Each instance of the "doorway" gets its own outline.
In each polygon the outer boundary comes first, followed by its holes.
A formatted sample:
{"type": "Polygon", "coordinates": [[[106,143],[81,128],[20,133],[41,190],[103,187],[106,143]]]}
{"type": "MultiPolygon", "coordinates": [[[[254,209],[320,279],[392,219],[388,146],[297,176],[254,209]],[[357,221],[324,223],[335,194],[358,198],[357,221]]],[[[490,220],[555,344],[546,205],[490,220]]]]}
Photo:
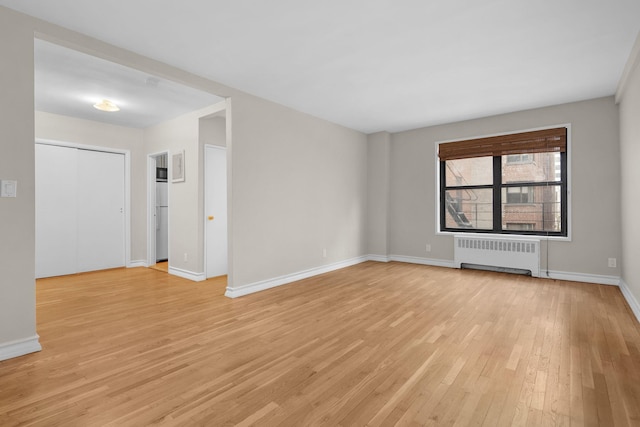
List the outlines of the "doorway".
{"type": "Polygon", "coordinates": [[[148,246],[148,265],[158,270],[167,272],[169,263],[169,198],[168,175],[168,152],[161,152],[152,154],[148,156],[148,211],[149,215],[148,246]]]}

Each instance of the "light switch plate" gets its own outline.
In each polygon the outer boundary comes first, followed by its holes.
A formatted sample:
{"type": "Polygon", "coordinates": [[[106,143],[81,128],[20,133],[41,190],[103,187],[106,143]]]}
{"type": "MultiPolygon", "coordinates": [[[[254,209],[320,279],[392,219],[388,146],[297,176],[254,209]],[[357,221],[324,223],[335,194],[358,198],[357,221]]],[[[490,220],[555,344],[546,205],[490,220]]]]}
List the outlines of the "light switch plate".
{"type": "Polygon", "coordinates": [[[17,193],[17,181],[13,180],[1,180],[0,183],[0,197],[16,197],[17,193]]]}

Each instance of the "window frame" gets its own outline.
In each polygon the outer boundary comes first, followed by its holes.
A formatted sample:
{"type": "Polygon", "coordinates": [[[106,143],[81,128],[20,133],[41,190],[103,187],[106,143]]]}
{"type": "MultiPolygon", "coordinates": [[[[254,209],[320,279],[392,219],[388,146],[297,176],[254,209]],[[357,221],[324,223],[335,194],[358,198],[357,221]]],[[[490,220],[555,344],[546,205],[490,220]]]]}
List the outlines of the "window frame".
{"type": "MultiPolygon", "coordinates": [[[[523,225],[530,226],[532,227],[526,227],[522,229],[524,230],[529,230],[533,229],[533,225],[535,224],[527,223],[507,223],[507,227],[510,225],[508,224],[515,225],[523,225]]],[[[511,231],[516,231],[519,229],[510,229],[511,231]]],[[[509,230],[509,229],[508,227],[507,230],[509,230]]]]}
{"type": "Polygon", "coordinates": [[[521,236],[536,237],[543,237],[547,239],[563,241],[571,241],[572,236],[571,218],[572,214],[571,197],[571,123],[556,125],[485,135],[469,138],[463,138],[452,140],[435,141],[435,158],[436,184],[435,188],[436,202],[436,235],[456,235],[460,234],[477,235],[494,235],[504,237],[512,236],[516,238],[521,236]],[[523,182],[503,184],[501,176],[496,176],[501,170],[502,164],[496,169],[496,163],[501,162],[501,156],[493,156],[493,182],[498,184],[459,187],[455,186],[444,187],[446,171],[444,167],[444,161],[440,160],[438,155],[440,144],[468,140],[478,138],[487,138],[557,128],[566,127],[566,152],[561,153],[561,172],[560,181],[534,182],[523,182]],[[514,230],[502,229],[502,212],[501,193],[504,187],[534,187],[547,185],[561,185],[561,232],[543,231],[514,230]],[[480,229],[458,228],[445,227],[446,215],[446,190],[452,187],[462,189],[493,188],[493,230],[480,229]]]}
{"type": "Polygon", "coordinates": [[[519,154],[507,155],[506,162],[508,164],[528,164],[533,162],[533,154],[531,153],[521,153],[519,154]],[[508,159],[512,156],[520,156],[518,160],[508,159]],[[526,159],[523,159],[523,156],[531,156],[526,159]]]}
{"type": "Polygon", "coordinates": [[[537,185],[529,185],[528,186],[529,182],[523,182],[522,185],[515,185],[503,186],[506,190],[506,199],[503,204],[508,205],[520,205],[535,204],[535,193],[529,190],[537,185]],[[519,194],[519,201],[509,201],[509,194],[519,194]],[[521,190],[519,192],[509,192],[509,189],[513,189],[512,188],[521,190]],[[527,201],[523,201],[522,199],[525,193],[527,197],[527,201]],[[525,187],[527,189],[526,193],[522,191],[525,187]]]}

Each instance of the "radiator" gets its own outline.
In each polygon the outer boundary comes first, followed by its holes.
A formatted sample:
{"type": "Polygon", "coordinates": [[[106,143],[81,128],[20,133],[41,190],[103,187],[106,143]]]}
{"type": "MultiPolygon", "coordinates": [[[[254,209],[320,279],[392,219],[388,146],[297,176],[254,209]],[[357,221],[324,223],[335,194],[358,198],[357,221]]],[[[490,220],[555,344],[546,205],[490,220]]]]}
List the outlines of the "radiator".
{"type": "Polygon", "coordinates": [[[454,245],[454,263],[457,268],[462,268],[463,264],[467,264],[486,267],[494,267],[506,269],[529,270],[532,276],[540,277],[540,241],[532,239],[517,239],[494,237],[477,237],[455,236],[454,245]]]}

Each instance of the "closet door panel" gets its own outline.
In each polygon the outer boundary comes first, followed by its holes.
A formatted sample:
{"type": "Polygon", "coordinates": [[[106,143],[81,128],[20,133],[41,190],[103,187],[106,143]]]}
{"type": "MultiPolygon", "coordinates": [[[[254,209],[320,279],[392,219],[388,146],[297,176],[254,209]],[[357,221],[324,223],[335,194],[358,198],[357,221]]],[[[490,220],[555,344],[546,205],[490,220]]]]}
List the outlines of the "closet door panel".
{"type": "Polygon", "coordinates": [[[124,177],[125,164],[123,154],[110,153],[84,150],[78,150],[78,167],[77,171],[78,193],[78,219],[77,260],[79,272],[121,267],[125,265],[125,235],[124,190],[125,186],[124,177]]]}
{"type": "Polygon", "coordinates": [[[77,150],[58,146],[35,144],[35,191],[36,221],[36,263],[35,270],[36,278],[73,274],[77,272],[76,256],[77,252],[77,179],[76,175],[77,165],[77,150]]]}

